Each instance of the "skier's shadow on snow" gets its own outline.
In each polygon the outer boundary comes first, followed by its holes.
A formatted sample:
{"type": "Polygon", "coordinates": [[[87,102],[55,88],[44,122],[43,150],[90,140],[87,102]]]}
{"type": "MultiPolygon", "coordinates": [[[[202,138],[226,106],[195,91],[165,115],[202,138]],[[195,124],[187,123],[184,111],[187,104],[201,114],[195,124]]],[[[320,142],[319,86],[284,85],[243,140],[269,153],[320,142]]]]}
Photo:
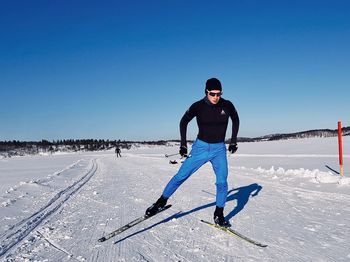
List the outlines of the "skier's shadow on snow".
{"type": "MultiPolygon", "coordinates": [[[[250,185],[237,188],[228,191],[227,201],[226,202],[237,200],[237,204],[235,208],[230,212],[229,212],[225,218],[229,220],[239,213],[239,212],[243,210],[245,206],[248,202],[250,198],[250,197],[254,197],[257,196],[262,189],[262,186],[261,186],[256,183],[250,185]]],[[[198,211],[211,207],[216,206],[216,201],[215,201],[205,205],[197,207],[191,210],[184,212],[180,213],[176,218],[179,218],[198,211]]]]}
{"type": "Polygon", "coordinates": [[[227,213],[226,219],[229,220],[239,213],[240,211],[244,209],[245,205],[249,202],[250,197],[254,197],[257,196],[262,189],[262,186],[259,185],[255,183],[248,186],[241,187],[236,189],[233,189],[228,192],[228,196],[227,201],[230,201],[237,200],[237,204],[235,208],[228,214],[227,213]]]}
{"type": "MultiPolygon", "coordinates": [[[[245,206],[248,202],[251,197],[257,196],[263,187],[255,183],[250,185],[237,188],[228,191],[227,202],[237,200],[237,204],[235,208],[226,216],[226,219],[229,220],[239,213],[239,212],[243,210],[245,206]]],[[[191,210],[184,212],[179,212],[168,217],[163,220],[148,227],[133,233],[113,243],[116,244],[122,242],[127,239],[134,236],[149,230],[161,224],[169,222],[173,219],[177,219],[195,212],[211,207],[216,206],[216,201],[197,207],[191,210]]]]}

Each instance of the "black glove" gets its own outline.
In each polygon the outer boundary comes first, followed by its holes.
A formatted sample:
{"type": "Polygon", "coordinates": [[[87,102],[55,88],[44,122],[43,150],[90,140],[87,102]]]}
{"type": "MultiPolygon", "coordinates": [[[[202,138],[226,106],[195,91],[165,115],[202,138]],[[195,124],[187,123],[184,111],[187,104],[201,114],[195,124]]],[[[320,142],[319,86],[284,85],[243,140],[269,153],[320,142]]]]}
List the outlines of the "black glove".
{"type": "Polygon", "coordinates": [[[236,152],[238,148],[237,144],[230,144],[228,148],[228,151],[232,153],[232,154],[236,152]]]}
{"type": "Polygon", "coordinates": [[[182,157],[186,157],[187,155],[187,147],[183,145],[181,146],[180,147],[179,153],[182,157]]]}

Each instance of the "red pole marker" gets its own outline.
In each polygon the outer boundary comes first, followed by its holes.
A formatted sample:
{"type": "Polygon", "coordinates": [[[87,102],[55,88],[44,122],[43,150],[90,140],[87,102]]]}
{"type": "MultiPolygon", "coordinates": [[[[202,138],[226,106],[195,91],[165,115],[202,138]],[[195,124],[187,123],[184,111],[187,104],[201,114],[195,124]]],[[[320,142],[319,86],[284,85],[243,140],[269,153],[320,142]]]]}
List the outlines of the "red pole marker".
{"type": "Polygon", "coordinates": [[[338,139],[339,155],[340,172],[341,177],[342,175],[343,177],[343,161],[342,144],[342,132],[341,121],[338,121],[338,139]]]}

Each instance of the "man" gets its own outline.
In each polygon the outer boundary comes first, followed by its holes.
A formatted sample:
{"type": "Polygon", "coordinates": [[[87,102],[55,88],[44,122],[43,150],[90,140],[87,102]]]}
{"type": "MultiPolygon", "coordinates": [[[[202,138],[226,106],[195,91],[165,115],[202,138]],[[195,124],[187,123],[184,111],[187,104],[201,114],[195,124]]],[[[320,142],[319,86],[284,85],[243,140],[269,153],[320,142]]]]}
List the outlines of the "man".
{"type": "Polygon", "coordinates": [[[115,150],[115,152],[117,156],[117,157],[121,157],[121,150],[118,145],[115,150]]]}
{"type": "Polygon", "coordinates": [[[181,145],[179,152],[181,156],[187,156],[187,145],[186,136],[188,123],[195,117],[196,117],[199,130],[196,141],[194,143],[190,154],[184,162],[178,172],[169,182],[165,188],[161,197],[146,210],[146,215],[155,215],[161,208],[165,206],[168,199],[178,188],[179,186],[204,164],[210,161],[216,176],[216,208],[214,214],[214,222],[219,225],[226,227],[230,226],[229,222],[224,219],[223,211],[227,196],[228,187],[227,182],[228,171],[226,150],[225,143],[225,136],[228,124],[228,119],[231,118],[232,124],[232,134],[230,144],[228,149],[231,153],[235,153],[237,149],[237,135],[239,127],[239,117],[233,104],[228,100],[222,99],[222,87],[220,81],[214,77],[206,81],[205,92],[206,96],[200,100],[191,105],[182,118],[180,122],[181,145]]]}

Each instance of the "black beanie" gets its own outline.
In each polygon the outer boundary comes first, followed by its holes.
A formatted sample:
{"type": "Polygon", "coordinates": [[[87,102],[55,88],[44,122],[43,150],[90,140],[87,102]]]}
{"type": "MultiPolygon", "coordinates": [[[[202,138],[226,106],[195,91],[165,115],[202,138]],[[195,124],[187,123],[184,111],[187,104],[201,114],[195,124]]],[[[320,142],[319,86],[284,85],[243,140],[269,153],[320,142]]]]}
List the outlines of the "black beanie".
{"type": "Polygon", "coordinates": [[[205,91],[206,93],[206,90],[210,90],[208,91],[214,90],[218,90],[222,91],[222,89],[221,82],[216,78],[211,78],[206,81],[205,91]]]}

